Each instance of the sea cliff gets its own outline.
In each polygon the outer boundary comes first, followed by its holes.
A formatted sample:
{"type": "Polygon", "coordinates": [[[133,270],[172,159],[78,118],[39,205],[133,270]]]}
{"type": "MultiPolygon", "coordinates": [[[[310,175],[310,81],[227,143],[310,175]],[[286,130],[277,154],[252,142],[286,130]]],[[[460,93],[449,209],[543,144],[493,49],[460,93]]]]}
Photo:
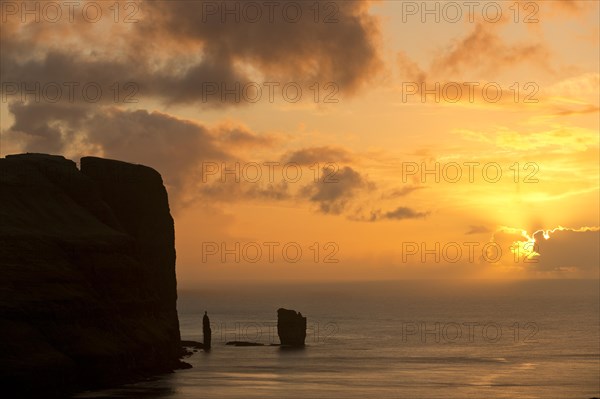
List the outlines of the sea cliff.
{"type": "Polygon", "coordinates": [[[40,154],[19,154],[0,159],[0,373],[3,393],[11,393],[15,397],[43,391],[45,396],[60,395],[73,389],[105,386],[175,369],[180,365],[181,347],[176,302],[177,298],[175,265],[174,224],[170,212],[167,193],[159,173],[149,167],[93,157],[81,158],[81,169],[72,161],[59,156],[40,154]]]}

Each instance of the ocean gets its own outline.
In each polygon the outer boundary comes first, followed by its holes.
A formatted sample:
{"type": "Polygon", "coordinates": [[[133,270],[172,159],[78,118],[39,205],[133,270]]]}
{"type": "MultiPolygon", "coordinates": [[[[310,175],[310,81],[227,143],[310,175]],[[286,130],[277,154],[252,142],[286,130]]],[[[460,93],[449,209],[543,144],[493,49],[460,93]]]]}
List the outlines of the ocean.
{"type": "Polygon", "coordinates": [[[201,351],[184,360],[194,367],[116,389],[80,394],[78,398],[161,398],[184,399],[211,398],[378,398],[600,398],[600,290],[598,281],[544,281],[492,283],[486,282],[459,283],[415,281],[358,283],[236,284],[207,285],[193,290],[180,289],[178,305],[182,339],[202,341],[202,315],[207,310],[211,320],[213,349],[208,353],[201,351]],[[306,348],[287,351],[269,344],[277,344],[276,312],[279,307],[300,311],[308,320],[306,348]],[[266,346],[241,347],[227,346],[226,341],[258,341],[266,346]]]}

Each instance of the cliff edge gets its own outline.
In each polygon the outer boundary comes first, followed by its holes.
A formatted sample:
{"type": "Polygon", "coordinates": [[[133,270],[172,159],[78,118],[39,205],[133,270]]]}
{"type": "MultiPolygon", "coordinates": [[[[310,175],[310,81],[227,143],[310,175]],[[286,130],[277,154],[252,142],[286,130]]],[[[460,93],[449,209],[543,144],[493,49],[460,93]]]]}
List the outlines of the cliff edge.
{"type": "Polygon", "coordinates": [[[152,374],[170,371],[178,367],[181,353],[176,290],[174,228],[166,191],[159,173],[149,167],[93,157],[81,158],[81,171],[75,163],[62,157],[42,154],[22,154],[0,158],[0,379],[4,391],[20,396],[43,391],[45,396],[60,395],[71,389],[107,386],[152,374]]]}

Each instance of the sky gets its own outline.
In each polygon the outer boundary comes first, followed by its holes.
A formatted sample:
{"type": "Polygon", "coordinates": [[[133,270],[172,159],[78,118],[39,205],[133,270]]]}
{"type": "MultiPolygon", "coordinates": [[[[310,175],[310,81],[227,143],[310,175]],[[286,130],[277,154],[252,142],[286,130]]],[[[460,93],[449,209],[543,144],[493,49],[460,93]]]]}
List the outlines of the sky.
{"type": "Polygon", "coordinates": [[[74,160],[91,155],[148,165],[162,173],[175,221],[178,283],[184,287],[215,281],[349,281],[407,279],[562,279],[599,277],[599,2],[570,0],[453,2],[371,1],[132,1],[18,2],[2,0],[0,38],[0,155],[27,152],[57,153],[74,160]]]}

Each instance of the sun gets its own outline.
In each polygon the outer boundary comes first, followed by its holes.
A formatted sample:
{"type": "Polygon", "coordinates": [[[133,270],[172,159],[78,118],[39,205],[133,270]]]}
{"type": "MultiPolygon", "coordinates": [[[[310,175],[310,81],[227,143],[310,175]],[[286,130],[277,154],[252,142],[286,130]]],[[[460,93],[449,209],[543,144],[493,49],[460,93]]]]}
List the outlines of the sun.
{"type": "MultiPolygon", "coordinates": [[[[542,255],[536,250],[540,248],[539,247],[536,242],[535,235],[537,232],[531,235],[530,236],[526,230],[521,230],[520,233],[525,240],[518,240],[513,242],[510,248],[511,251],[514,255],[515,259],[521,258],[531,260],[542,255]]],[[[545,240],[550,236],[544,235],[545,240]]]]}

